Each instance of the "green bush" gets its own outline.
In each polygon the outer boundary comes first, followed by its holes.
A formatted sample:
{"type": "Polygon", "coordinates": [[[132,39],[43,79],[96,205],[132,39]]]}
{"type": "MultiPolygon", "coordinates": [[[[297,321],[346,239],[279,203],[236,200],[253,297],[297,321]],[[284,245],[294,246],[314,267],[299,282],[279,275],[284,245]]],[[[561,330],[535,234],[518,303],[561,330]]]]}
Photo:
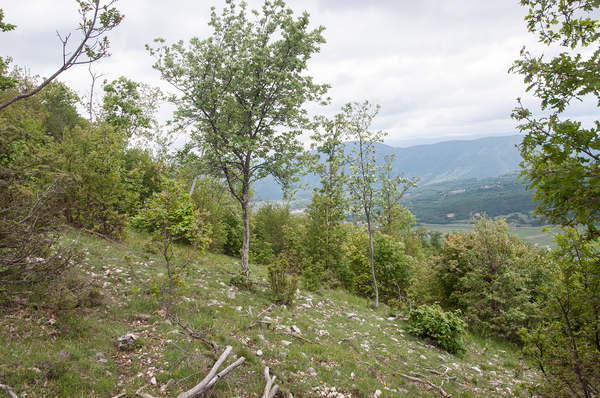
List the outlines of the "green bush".
{"type": "Polygon", "coordinates": [[[296,274],[292,273],[289,261],[285,256],[280,256],[268,265],[268,277],[270,288],[270,294],[273,302],[288,305],[293,305],[295,299],[295,295],[298,287],[298,278],[296,274]]]}
{"type": "Polygon", "coordinates": [[[433,340],[432,341],[435,345],[452,353],[458,353],[467,351],[463,340],[466,334],[466,324],[460,317],[460,311],[448,312],[444,312],[439,305],[435,304],[431,306],[423,305],[410,312],[409,317],[409,324],[407,329],[409,333],[417,337],[433,340]]]}

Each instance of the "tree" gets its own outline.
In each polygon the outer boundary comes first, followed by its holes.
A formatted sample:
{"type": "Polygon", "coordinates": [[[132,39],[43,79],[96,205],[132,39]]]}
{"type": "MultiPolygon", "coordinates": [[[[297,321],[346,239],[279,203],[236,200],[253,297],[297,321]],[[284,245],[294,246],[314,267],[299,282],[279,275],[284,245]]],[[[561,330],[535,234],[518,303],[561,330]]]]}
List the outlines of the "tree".
{"type": "Polygon", "coordinates": [[[524,354],[535,363],[545,379],[536,392],[543,396],[560,397],[564,396],[583,397],[596,397],[600,391],[600,264],[600,246],[598,242],[588,241],[584,234],[573,228],[567,228],[563,233],[557,234],[558,249],[552,252],[552,282],[543,290],[546,304],[542,309],[543,322],[525,334],[524,354]]]}
{"type": "Polygon", "coordinates": [[[344,235],[339,223],[345,216],[345,212],[348,207],[348,201],[345,190],[346,176],[344,168],[346,161],[344,153],[345,121],[340,113],[334,119],[329,120],[322,116],[316,118],[317,126],[323,129],[317,129],[311,137],[314,141],[311,149],[316,149],[318,153],[310,167],[311,171],[320,176],[320,185],[314,188],[313,196],[307,210],[307,230],[305,236],[306,255],[311,258],[311,266],[316,279],[315,288],[321,277],[320,273],[325,270],[338,271],[342,253],[341,246],[344,235]]]}
{"type": "Polygon", "coordinates": [[[374,108],[367,100],[361,104],[357,102],[349,103],[342,108],[343,116],[347,124],[347,139],[354,141],[351,155],[347,154],[347,161],[350,166],[350,176],[347,184],[350,192],[355,214],[360,214],[365,217],[369,239],[371,273],[374,288],[375,302],[375,307],[378,308],[379,294],[375,272],[373,242],[373,215],[375,207],[378,203],[378,193],[375,185],[379,168],[376,163],[374,142],[381,142],[385,133],[378,131],[368,131],[373,119],[378,114],[379,104],[374,108]]]}
{"type": "Polygon", "coordinates": [[[590,238],[597,238],[599,234],[596,225],[600,219],[600,141],[598,137],[600,120],[587,127],[580,122],[562,116],[573,100],[584,101],[592,98],[600,103],[600,72],[597,67],[600,60],[600,49],[586,52],[586,47],[597,45],[600,41],[599,23],[587,15],[598,9],[599,3],[594,0],[562,1],[556,0],[521,0],[522,5],[530,7],[527,19],[529,31],[538,34],[540,41],[550,46],[557,46],[564,51],[547,62],[542,56],[534,57],[524,48],[521,53],[524,58],[515,62],[510,71],[522,74],[528,90],[541,100],[542,109],[550,112],[549,116],[536,119],[530,110],[524,107],[519,99],[520,106],[513,111],[512,117],[523,123],[518,128],[527,133],[520,147],[523,163],[522,175],[531,189],[536,189],[535,200],[539,201],[536,212],[552,224],[585,226],[590,238]]]}
{"type": "Polygon", "coordinates": [[[519,328],[535,325],[540,304],[537,300],[536,288],[548,282],[543,260],[533,247],[529,246],[515,235],[510,233],[505,220],[491,220],[484,215],[481,219],[473,219],[474,231],[449,234],[444,243],[442,253],[438,259],[438,274],[441,284],[444,298],[442,304],[448,307],[461,310],[469,324],[480,333],[498,335],[515,341],[519,341],[519,328]]]}
{"type": "Polygon", "coordinates": [[[287,188],[298,169],[297,157],[304,150],[297,137],[309,123],[302,105],[308,101],[320,101],[329,86],[313,84],[312,78],[303,74],[309,59],[324,41],[321,27],[309,32],[309,17],[306,12],[296,19],[282,0],[266,1],[261,12],[253,11],[256,20],[249,20],[244,2],[237,6],[233,0],[226,0],[227,6],[219,17],[213,7],[210,24],[214,30],[213,35],[204,41],[193,37],[187,50],[182,41],[169,47],[164,45],[164,39],[157,39],[158,48],[148,48],[151,54],[157,57],[155,68],[160,71],[162,78],[182,92],[176,116],[182,127],[193,123],[195,129],[192,136],[199,148],[205,148],[205,161],[210,167],[224,175],[232,195],[240,202],[243,216],[243,241],[241,257],[241,271],[249,276],[248,259],[250,234],[249,221],[250,189],[253,182],[270,175],[287,188]]]}
{"type": "MultiPolygon", "coordinates": [[[[37,86],[28,91],[16,95],[4,102],[0,103],[0,110],[19,100],[30,97],[36,94],[63,72],[75,65],[88,64],[109,56],[108,50],[109,46],[109,42],[105,34],[119,25],[124,16],[115,8],[109,8],[117,0],[112,0],[108,4],[102,5],[100,0],[77,0],[79,6],[79,10],[82,20],[78,29],[82,31],[83,37],[77,48],[70,53],[67,48],[68,42],[70,38],[70,34],[63,38],[58,34],[63,46],[63,65],[52,75],[37,86]],[[81,58],[87,57],[86,61],[81,58]]],[[[0,9],[0,28],[3,32],[14,29],[15,26],[2,23],[3,14],[0,9]]],[[[0,79],[0,84],[4,81],[0,79]]]]}

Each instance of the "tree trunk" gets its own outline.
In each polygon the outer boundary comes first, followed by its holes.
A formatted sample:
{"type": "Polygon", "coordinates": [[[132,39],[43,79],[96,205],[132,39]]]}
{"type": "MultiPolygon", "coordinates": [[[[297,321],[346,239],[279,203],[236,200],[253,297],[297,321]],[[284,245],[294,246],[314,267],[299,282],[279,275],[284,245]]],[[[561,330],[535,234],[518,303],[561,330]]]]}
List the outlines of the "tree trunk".
{"type": "Polygon", "coordinates": [[[250,275],[248,259],[249,261],[249,242],[250,238],[249,215],[249,196],[247,193],[243,193],[241,203],[242,207],[243,219],[243,240],[241,258],[241,272],[246,275],[246,276],[249,281],[250,275]]]}
{"type": "Polygon", "coordinates": [[[370,256],[370,262],[373,282],[375,294],[375,308],[378,309],[378,289],[375,272],[374,261],[374,251],[372,237],[372,231],[371,227],[370,216],[368,212],[366,212],[367,224],[368,232],[369,236],[370,256]]]}

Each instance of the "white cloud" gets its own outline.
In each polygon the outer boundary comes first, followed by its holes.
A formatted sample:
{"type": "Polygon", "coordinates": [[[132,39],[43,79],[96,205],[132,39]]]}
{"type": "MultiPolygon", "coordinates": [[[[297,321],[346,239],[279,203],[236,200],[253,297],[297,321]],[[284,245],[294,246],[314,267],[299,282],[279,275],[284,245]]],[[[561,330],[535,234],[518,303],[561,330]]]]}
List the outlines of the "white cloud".
{"type": "MultiPolygon", "coordinates": [[[[536,37],[528,33],[523,19],[527,11],[516,2],[501,0],[447,0],[443,2],[431,0],[370,0],[291,0],[286,3],[298,14],[305,10],[310,13],[312,26],[324,25],[327,42],[309,63],[308,73],[319,83],[331,84],[332,105],[324,108],[311,104],[306,106],[311,114],[323,113],[331,117],[347,102],[368,100],[383,107],[372,128],[388,130],[390,139],[435,138],[516,133],[516,123],[510,119],[510,110],[516,106],[516,97],[522,97],[533,110],[539,103],[526,93],[521,77],[507,72],[524,44],[540,53],[547,50],[536,43],[536,37]]],[[[211,6],[216,6],[219,13],[225,2],[214,0],[124,0],[114,3],[126,16],[121,26],[109,34],[113,56],[93,66],[93,71],[110,80],[121,76],[170,89],[152,68],[153,60],[143,47],[159,36],[169,43],[194,37],[207,38],[212,30],[207,26],[211,6]]],[[[17,31],[0,34],[0,55],[12,55],[15,65],[28,66],[33,74],[48,76],[61,65],[61,44],[56,35],[56,30],[65,35],[71,31],[73,44],[80,38],[76,29],[79,22],[76,2],[72,0],[28,0],[7,2],[3,6],[6,22],[18,25],[17,31]]],[[[60,79],[83,94],[89,91],[91,81],[87,67],[76,67],[61,75],[60,79]]],[[[598,110],[593,106],[581,106],[576,109],[579,116],[588,117],[598,110]]],[[[262,1],[250,0],[250,8],[260,8],[262,1]]]]}

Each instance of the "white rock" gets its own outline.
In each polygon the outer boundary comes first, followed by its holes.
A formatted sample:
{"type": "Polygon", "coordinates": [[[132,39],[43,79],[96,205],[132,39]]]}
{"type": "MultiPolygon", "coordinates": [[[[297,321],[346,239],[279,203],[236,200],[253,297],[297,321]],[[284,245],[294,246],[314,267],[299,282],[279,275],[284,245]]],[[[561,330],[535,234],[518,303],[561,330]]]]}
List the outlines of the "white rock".
{"type": "Polygon", "coordinates": [[[156,385],[157,383],[157,381],[155,377],[152,377],[150,381],[152,383],[150,384],[156,385]]]}
{"type": "Polygon", "coordinates": [[[354,380],[355,376],[356,375],[352,372],[350,376],[351,379],[354,380]]]}
{"type": "Polygon", "coordinates": [[[256,353],[257,356],[262,356],[263,354],[262,350],[258,350],[256,353]]]}
{"type": "Polygon", "coordinates": [[[382,391],[380,390],[376,390],[374,394],[374,397],[377,398],[382,394],[382,391]]]}
{"type": "Polygon", "coordinates": [[[281,341],[282,345],[287,346],[291,345],[292,343],[292,342],[285,340],[283,340],[281,341]]]}
{"type": "Polygon", "coordinates": [[[228,298],[231,299],[235,299],[236,295],[235,296],[235,292],[231,291],[228,291],[227,294],[228,298]]]}

